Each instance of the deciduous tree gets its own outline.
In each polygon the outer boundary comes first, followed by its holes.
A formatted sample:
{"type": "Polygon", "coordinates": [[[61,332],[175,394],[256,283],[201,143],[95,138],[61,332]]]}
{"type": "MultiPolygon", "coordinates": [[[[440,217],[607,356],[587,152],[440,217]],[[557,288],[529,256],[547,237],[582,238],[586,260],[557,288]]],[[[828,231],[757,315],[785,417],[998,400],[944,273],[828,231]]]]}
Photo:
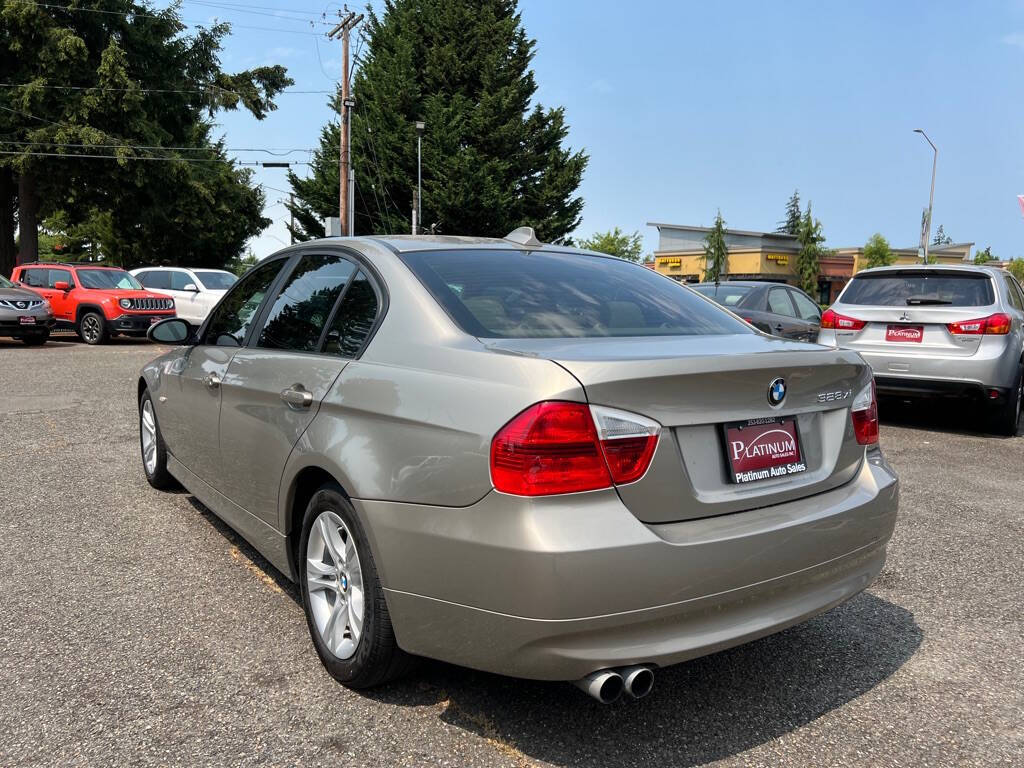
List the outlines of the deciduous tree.
{"type": "Polygon", "coordinates": [[[618,226],[606,232],[599,232],[587,239],[582,240],[579,244],[581,248],[597,251],[618,257],[628,261],[640,262],[642,258],[643,239],[639,232],[635,231],[631,234],[624,233],[618,226]]]}
{"type": "Polygon", "coordinates": [[[863,252],[866,268],[889,266],[895,263],[895,256],[892,252],[888,241],[879,233],[875,233],[869,239],[863,248],[863,252]]]}

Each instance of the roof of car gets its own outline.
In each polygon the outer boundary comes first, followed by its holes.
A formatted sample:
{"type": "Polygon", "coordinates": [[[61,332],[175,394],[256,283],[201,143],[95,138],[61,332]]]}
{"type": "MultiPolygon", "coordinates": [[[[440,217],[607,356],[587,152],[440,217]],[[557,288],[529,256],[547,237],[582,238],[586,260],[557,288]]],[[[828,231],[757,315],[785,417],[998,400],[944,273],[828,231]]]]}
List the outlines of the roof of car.
{"type": "MultiPolygon", "coordinates": [[[[771,281],[739,280],[728,280],[718,283],[719,287],[725,286],[759,287],[764,286],[783,286],[785,283],[778,283],[771,281]]],[[[716,284],[712,282],[697,283],[695,286],[712,286],[716,284]]]]}
{"type": "Polygon", "coordinates": [[[872,274],[890,272],[923,271],[921,272],[936,271],[946,272],[950,271],[977,272],[981,271],[996,274],[1006,271],[999,267],[994,267],[985,265],[969,264],[910,264],[908,265],[896,265],[870,268],[859,271],[854,277],[866,274],[872,274]]]}

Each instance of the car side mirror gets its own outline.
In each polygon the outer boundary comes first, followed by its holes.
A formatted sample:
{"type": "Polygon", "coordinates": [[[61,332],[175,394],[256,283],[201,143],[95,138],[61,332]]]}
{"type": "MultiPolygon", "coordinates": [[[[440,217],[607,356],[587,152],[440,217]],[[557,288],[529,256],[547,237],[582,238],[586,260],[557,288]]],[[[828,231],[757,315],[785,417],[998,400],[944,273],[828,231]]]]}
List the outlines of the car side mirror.
{"type": "Polygon", "coordinates": [[[54,289],[65,292],[72,290],[69,283],[65,281],[57,281],[54,285],[54,289]]]}
{"type": "Polygon", "coordinates": [[[183,319],[174,317],[163,320],[151,326],[147,333],[147,337],[152,341],[163,344],[180,345],[189,345],[194,343],[193,329],[191,325],[183,319]]]}
{"type": "Polygon", "coordinates": [[[184,291],[189,291],[198,293],[199,289],[195,283],[187,283],[183,288],[184,291]]]}

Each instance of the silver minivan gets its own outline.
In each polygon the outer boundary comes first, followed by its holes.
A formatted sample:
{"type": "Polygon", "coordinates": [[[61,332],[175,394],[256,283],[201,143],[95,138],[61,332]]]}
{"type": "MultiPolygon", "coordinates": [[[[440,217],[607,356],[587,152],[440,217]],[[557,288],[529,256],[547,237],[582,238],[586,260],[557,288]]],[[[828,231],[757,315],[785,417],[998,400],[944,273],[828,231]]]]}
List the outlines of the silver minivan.
{"type": "Polygon", "coordinates": [[[819,343],[856,351],[871,365],[880,395],[971,398],[986,403],[995,432],[1015,436],[1021,413],[1024,360],[1024,294],[1015,278],[1004,269],[966,264],[962,266],[929,265],[887,267],[864,270],[856,274],[830,309],[823,314],[819,343]]]}

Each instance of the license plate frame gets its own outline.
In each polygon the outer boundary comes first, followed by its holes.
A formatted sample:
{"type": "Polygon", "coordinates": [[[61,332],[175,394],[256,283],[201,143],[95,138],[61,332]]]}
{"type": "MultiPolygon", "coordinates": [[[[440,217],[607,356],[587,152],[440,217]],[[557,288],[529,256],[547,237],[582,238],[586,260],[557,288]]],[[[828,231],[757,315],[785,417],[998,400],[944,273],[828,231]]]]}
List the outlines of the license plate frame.
{"type": "Polygon", "coordinates": [[[888,324],[886,328],[886,332],[885,341],[895,343],[922,343],[924,330],[924,325],[888,324]]]}
{"type": "Polygon", "coordinates": [[[36,318],[33,316],[19,316],[19,325],[36,325],[36,318]]]}
{"type": "Polygon", "coordinates": [[[743,485],[803,473],[808,469],[800,438],[796,416],[779,416],[724,423],[721,427],[722,442],[726,460],[727,479],[732,485],[743,485]],[[752,430],[746,434],[742,434],[746,430],[752,430]]]}

